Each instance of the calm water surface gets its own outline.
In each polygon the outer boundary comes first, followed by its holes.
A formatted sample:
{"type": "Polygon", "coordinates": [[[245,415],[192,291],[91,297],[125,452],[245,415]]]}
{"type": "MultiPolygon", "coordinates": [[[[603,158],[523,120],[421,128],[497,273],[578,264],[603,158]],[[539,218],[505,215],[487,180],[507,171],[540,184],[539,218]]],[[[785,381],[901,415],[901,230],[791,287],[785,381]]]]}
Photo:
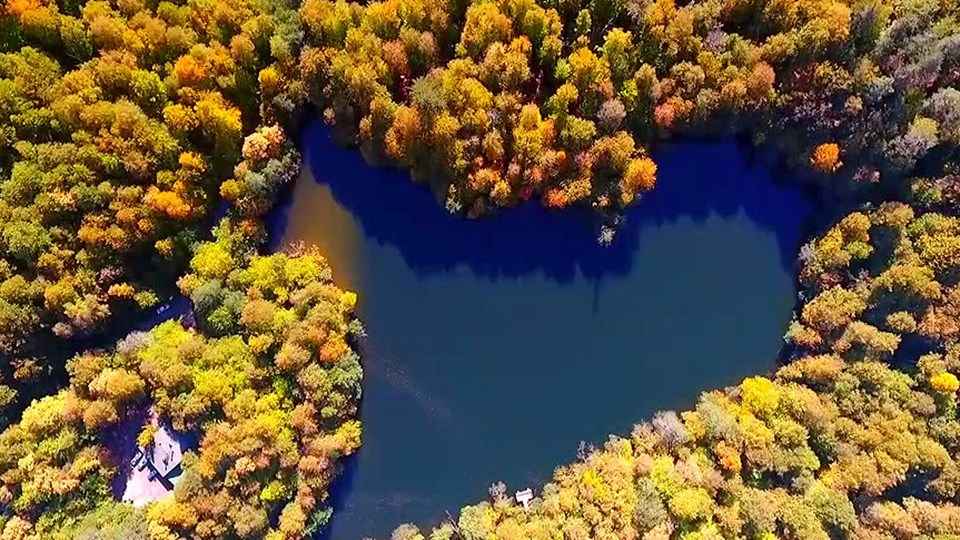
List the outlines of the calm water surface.
{"type": "Polygon", "coordinates": [[[771,370],[794,302],[793,261],[807,208],[799,193],[775,185],[764,167],[750,165],[732,142],[675,144],[656,153],[660,184],[628,217],[627,226],[610,249],[597,246],[595,228],[586,212],[552,213],[532,204],[477,221],[449,216],[424,187],[411,184],[404,173],[370,168],[357,152],[339,149],[316,123],[304,132],[306,169],[277,223],[285,241],[317,245],[329,259],[337,282],[360,293],[359,312],[367,328],[363,406],[364,446],[334,490],[335,516],[328,536],[335,540],[386,536],[399,522],[430,524],[485,496],[489,485],[502,479],[511,491],[548,482],[555,466],[574,459],[579,440],[601,444],[610,432],[628,433],[634,422],[662,409],[689,407],[702,390],[734,384],[745,376],[771,370]]]}

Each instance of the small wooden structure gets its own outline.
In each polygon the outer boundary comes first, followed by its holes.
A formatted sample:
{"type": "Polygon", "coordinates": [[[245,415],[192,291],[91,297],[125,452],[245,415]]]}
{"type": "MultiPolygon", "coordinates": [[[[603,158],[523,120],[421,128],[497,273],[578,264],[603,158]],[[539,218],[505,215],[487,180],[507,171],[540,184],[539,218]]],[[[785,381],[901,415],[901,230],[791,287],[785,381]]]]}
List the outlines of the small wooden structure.
{"type": "Polygon", "coordinates": [[[135,444],[135,435],[142,426],[143,419],[133,418],[127,420],[125,440],[130,441],[124,451],[131,452],[122,488],[121,500],[131,503],[136,507],[141,507],[171,495],[175,485],[182,476],[182,463],[184,443],[183,435],[175,432],[169,427],[161,424],[155,412],[151,408],[145,421],[156,427],[152,441],[145,447],[128,448],[135,444]]]}
{"type": "Polygon", "coordinates": [[[529,503],[534,497],[532,489],[528,488],[521,491],[516,492],[515,497],[518,503],[521,503],[525,509],[529,509],[529,503]]]}
{"type": "Polygon", "coordinates": [[[150,466],[154,469],[158,476],[164,480],[168,480],[172,475],[171,473],[179,469],[182,459],[182,450],[180,444],[164,426],[160,426],[154,436],[152,447],[145,452],[150,466]]]}

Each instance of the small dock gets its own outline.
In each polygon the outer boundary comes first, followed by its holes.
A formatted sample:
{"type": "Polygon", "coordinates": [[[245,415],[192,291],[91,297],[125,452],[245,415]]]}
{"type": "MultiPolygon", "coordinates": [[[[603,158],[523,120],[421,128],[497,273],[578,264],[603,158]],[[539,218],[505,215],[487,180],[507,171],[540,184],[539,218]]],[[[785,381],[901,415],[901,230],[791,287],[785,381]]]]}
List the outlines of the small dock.
{"type": "Polygon", "coordinates": [[[518,503],[521,503],[525,509],[529,509],[529,504],[534,497],[532,489],[528,488],[521,491],[516,492],[515,497],[518,503]]]}

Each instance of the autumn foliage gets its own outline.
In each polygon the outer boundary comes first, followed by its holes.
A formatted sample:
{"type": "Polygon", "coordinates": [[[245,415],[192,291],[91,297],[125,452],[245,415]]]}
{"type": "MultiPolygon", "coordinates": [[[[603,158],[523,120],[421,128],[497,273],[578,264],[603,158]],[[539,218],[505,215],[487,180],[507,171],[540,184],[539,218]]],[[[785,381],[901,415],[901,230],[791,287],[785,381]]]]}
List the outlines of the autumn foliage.
{"type": "MultiPolygon", "coordinates": [[[[361,444],[356,412],[361,374],[352,339],[363,331],[351,315],[357,296],[333,286],[324,259],[314,252],[261,255],[265,215],[302,165],[292,141],[309,103],[319,110],[338,138],[358,146],[371,161],[405,169],[440,194],[449,210],[475,217],[534,198],[555,210],[583,204],[614,216],[656,187],[657,167],[651,147],[664,137],[737,134],[770,148],[790,167],[812,167],[811,183],[845,211],[819,228],[799,254],[800,303],[787,332],[782,369],[726,390],[708,392],[686,413],[663,412],[557,471],[529,512],[510,502],[503,487],[431,533],[434,539],[711,539],[946,538],[960,535],[957,394],[960,369],[960,54],[957,6],[949,1],[533,0],[307,0],[291,3],[238,0],[177,2],[8,0],[0,12],[0,376],[0,459],[0,539],[187,538],[305,538],[328,521],[327,489],[342,459],[361,444]],[[200,437],[176,494],[141,511],[110,500],[109,486],[123,457],[111,455],[105,441],[112,429],[149,405],[171,426],[200,437]],[[191,301],[196,329],[170,323],[126,337],[114,347],[78,352],[79,346],[120,331],[175,292],[174,282],[191,301]],[[227,216],[205,241],[207,222],[221,200],[227,216]],[[69,379],[50,389],[65,362],[69,379]]],[[[402,526],[394,540],[423,539],[416,527],[402,526]]]]}
{"type": "MultiPolygon", "coordinates": [[[[272,104],[258,98],[260,71],[277,62],[267,44],[274,32],[287,32],[282,13],[294,14],[289,8],[241,1],[224,4],[117,3],[94,1],[61,5],[43,0],[7,2],[0,15],[4,36],[0,48],[0,257],[0,382],[10,385],[25,377],[46,374],[74,349],[71,338],[125,328],[132,315],[157,307],[173,290],[173,279],[186,265],[192,244],[204,233],[205,221],[216,205],[220,186],[240,163],[242,138],[261,122],[274,127],[280,115],[272,104]],[[17,370],[10,359],[35,365],[35,370],[17,370]]],[[[247,166],[261,169],[257,190],[241,189],[237,196],[244,212],[264,212],[275,189],[269,182],[285,182],[300,163],[287,142],[274,140],[268,161],[247,166]]],[[[265,132],[284,138],[281,129],[265,127],[265,132]]],[[[251,183],[240,177],[241,188],[251,183]]]]}
{"type": "MultiPolygon", "coordinates": [[[[120,423],[133,421],[149,405],[174,429],[199,435],[199,447],[185,458],[185,470],[173,496],[157,502],[124,526],[149,529],[151,538],[305,538],[328,520],[327,488],[337,475],[339,459],[357,450],[362,432],[355,417],[362,369],[347,336],[362,331],[350,314],[357,297],[332,285],[324,259],[310,251],[293,257],[283,254],[232,260],[222,288],[214,294],[209,265],[196,260],[197,272],[181,281],[203,322],[200,331],[186,329],[173,320],[146,332],[136,332],[121,340],[111,352],[88,352],[69,361],[70,388],[31,404],[17,424],[0,434],[0,506],[5,510],[0,538],[75,538],[87,514],[112,505],[109,486],[127,455],[115,455],[116,441],[111,438],[120,423]],[[228,334],[220,317],[227,304],[233,313],[228,334]]],[[[221,249],[224,240],[207,248],[221,249]]]]}
{"type": "Polygon", "coordinates": [[[835,172],[842,164],[840,161],[840,149],[836,143],[824,143],[817,146],[814,150],[810,160],[811,165],[820,172],[835,172]]]}

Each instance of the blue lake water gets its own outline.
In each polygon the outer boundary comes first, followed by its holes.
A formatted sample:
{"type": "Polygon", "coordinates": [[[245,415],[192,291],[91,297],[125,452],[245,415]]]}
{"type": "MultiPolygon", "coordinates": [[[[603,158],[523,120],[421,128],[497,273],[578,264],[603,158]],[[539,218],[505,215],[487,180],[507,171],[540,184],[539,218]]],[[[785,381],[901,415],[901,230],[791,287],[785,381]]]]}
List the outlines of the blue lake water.
{"type": "Polygon", "coordinates": [[[316,245],[329,258],[336,282],[359,293],[358,313],[365,323],[363,405],[364,445],[334,489],[335,516],[327,536],[334,540],[385,537],[401,522],[431,525],[464,505],[485,498],[490,484],[503,480],[511,492],[547,482],[556,466],[574,459],[579,441],[601,445],[609,433],[628,433],[634,423],[660,410],[690,407],[701,391],[737,383],[743,377],[772,370],[795,299],[793,262],[809,207],[798,191],[775,184],[766,166],[750,163],[733,141],[671,144],[653,153],[659,167],[658,187],[629,212],[626,225],[610,248],[597,245],[596,228],[588,212],[550,212],[533,203],[475,221],[449,215],[425,186],[414,185],[403,172],[370,168],[357,151],[340,149],[316,121],[303,133],[305,169],[275,224],[285,241],[316,245]]]}

